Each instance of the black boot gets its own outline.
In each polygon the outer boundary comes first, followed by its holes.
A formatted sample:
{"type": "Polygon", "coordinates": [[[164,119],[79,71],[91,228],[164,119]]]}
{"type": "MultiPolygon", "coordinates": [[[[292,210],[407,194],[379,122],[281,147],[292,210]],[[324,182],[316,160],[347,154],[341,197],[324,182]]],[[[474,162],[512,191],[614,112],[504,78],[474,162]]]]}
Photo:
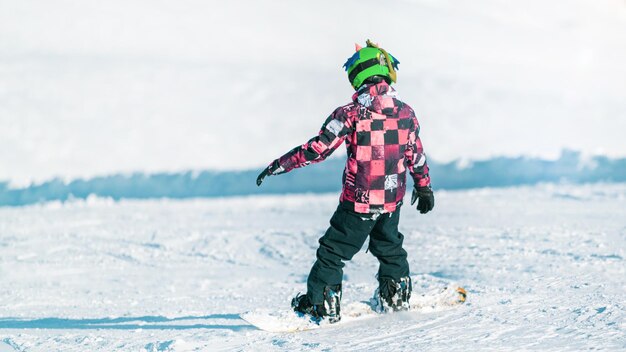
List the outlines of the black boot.
{"type": "Polygon", "coordinates": [[[409,300],[411,295],[412,287],[411,279],[407,276],[401,278],[397,281],[389,279],[380,282],[377,298],[378,300],[379,309],[386,312],[391,311],[404,311],[410,309],[409,300]]]}

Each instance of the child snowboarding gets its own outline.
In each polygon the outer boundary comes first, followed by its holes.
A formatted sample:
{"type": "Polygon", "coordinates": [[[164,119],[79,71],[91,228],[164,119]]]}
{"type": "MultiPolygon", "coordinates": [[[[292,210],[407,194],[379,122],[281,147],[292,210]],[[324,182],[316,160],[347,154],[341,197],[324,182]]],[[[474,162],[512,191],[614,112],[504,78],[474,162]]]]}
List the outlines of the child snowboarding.
{"type": "Polygon", "coordinates": [[[333,324],[341,319],[342,282],[344,261],[350,261],[369,237],[369,250],[379,261],[377,298],[383,310],[408,310],[412,287],[406,253],[402,246],[404,237],[398,230],[400,210],[406,189],[406,172],[410,174],[414,182],[411,205],[417,201],[417,210],[424,214],[434,208],[434,197],[431,189],[429,171],[419,134],[420,127],[411,107],[400,100],[391,84],[396,83],[396,72],[399,61],[382,48],[368,40],[366,47],[356,46],[356,53],[343,64],[355,92],[352,97],[352,102],[333,111],[324,123],[318,135],[272,162],[257,178],[257,185],[261,185],[265,177],[277,175],[324,160],[345,141],[348,156],[343,177],[343,187],[338,207],[330,220],[330,227],[320,239],[315,261],[307,280],[307,294],[295,296],[292,302],[293,310],[318,320],[326,318],[333,324]]]}

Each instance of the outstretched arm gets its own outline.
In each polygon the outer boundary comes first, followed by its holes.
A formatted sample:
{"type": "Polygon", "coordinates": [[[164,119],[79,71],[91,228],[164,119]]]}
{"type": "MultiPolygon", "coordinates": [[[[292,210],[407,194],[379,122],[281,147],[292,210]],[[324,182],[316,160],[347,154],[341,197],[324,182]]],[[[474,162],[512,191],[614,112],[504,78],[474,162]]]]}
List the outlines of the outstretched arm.
{"type": "Polygon", "coordinates": [[[282,174],[290,171],[294,169],[325,160],[329,156],[341,145],[352,129],[352,124],[348,115],[344,108],[338,108],[329,116],[323,125],[318,135],[312,138],[304,144],[296,147],[271,163],[257,178],[257,185],[261,184],[266,176],[282,174]]]}

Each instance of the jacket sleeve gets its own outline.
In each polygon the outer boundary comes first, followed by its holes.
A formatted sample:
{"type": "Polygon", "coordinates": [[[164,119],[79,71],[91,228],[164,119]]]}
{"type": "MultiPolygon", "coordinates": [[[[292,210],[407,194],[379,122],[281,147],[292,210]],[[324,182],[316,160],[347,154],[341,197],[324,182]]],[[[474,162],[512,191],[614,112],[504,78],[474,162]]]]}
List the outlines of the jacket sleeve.
{"type": "Polygon", "coordinates": [[[278,161],[279,168],[271,174],[276,175],[288,172],[294,169],[325,160],[329,156],[341,145],[353,129],[352,123],[347,112],[347,108],[342,107],[337,109],[330,115],[322,126],[318,135],[312,138],[304,144],[293,149],[273,162],[278,161]]]}
{"type": "Polygon", "coordinates": [[[411,116],[411,125],[409,133],[408,143],[405,154],[409,171],[414,181],[415,187],[425,187],[430,186],[430,182],[429,169],[426,158],[426,154],[424,152],[422,143],[419,137],[420,126],[415,116],[411,116]]]}

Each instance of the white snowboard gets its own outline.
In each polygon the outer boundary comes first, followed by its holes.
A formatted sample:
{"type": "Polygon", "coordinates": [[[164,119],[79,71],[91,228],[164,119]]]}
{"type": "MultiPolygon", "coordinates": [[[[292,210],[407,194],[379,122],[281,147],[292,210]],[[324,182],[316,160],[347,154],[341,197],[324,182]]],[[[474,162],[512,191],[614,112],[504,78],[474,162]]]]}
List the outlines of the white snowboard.
{"type": "MultiPolygon", "coordinates": [[[[241,314],[240,317],[247,322],[261,330],[278,333],[303,331],[328,327],[335,327],[359,320],[374,318],[386,313],[379,313],[375,311],[371,302],[352,302],[341,307],[341,321],[331,324],[327,320],[322,320],[319,324],[306,317],[299,317],[292,309],[275,311],[259,309],[241,314]]],[[[466,299],[466,292],[461,286],[449,286],[441,289],[432,290],[419,296],[412,296],[410,302],[410,312],[428,312],[444,310],[464,303],[466,299]]]]}

